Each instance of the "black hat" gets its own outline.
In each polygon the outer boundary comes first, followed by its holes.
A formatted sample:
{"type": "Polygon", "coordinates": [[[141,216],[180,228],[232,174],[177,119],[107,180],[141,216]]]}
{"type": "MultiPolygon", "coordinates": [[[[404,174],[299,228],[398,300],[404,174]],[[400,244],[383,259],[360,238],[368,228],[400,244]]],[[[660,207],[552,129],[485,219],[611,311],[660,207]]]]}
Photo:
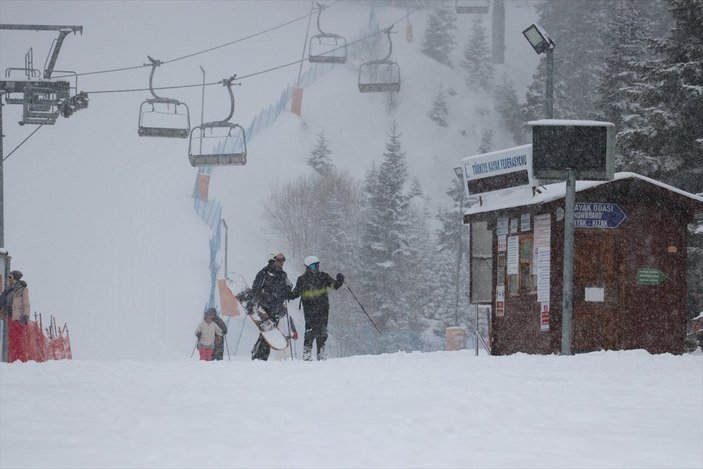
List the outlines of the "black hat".
{"type": "Polygon", "coordinates": [[[218,315],[217,314],[216,308],[212,307],[210,308],[209,308],[205,311],[204,315],[207,316],[210,314],[211,314],[214,316],[218,315]]]}
{"type": "Polygon", "coordinates": [[[22,272],[21,272],[17,270],[14,270],[9,273],[9,277],[12,278],[17,281],[21,279],[23,276],[22,272]]]}

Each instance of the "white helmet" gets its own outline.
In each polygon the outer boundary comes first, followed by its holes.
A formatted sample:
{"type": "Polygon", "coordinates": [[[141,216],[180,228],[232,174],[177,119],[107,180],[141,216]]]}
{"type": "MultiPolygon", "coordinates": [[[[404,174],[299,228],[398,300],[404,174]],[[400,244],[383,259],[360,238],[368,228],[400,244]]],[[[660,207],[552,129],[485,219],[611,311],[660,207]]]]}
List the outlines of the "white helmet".
{"type": "Polygon", "coordinates": [[[313,255],[309,256],[307,256],[304,260],[304,264],[306,267],[310,267],[313,264],[318,263],[318,265],[320,261],[318,257],[313,255]]]}

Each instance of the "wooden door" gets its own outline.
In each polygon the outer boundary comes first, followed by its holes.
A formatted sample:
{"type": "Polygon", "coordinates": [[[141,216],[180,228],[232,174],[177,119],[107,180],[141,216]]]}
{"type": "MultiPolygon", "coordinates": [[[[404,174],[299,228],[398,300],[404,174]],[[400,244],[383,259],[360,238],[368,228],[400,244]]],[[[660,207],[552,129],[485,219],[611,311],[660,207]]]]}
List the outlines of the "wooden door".
{"type": "Polygon", "coordinates": [[[623,336],[623,323],[620,308],[620,299],[621,295],[619,278],[620,272],[615,233],[602,230],[577,230],[575,236],[572,331],[572,350],[577,353],[603,350],[620,349],[623,336]]]}

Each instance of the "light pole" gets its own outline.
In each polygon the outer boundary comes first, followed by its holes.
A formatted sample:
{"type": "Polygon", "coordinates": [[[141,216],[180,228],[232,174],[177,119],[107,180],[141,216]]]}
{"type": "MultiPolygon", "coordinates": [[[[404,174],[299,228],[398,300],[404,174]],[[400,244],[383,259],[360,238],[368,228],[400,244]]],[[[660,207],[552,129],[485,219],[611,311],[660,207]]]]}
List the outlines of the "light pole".
{"type": "Polygon", "coordinates": [[[199,154],[202,155],[202,145],[204,137],[204,130],[202,127],[203,124],[204,110],[205,84],[205,79],[206,73],[203,67],[199,66],[202,72],[203,77],[202,82],[201,105],[201,123],[200,121],[201,128],[201,132],[199,154]]]}
{"type": "Polygon", "coordinates": [[[546,85],[545,109],[546,119],[553,119],[553,76],[554,72],[553,55],[553,51],[555,47],[555,43],[542,27],[535,23],[523,31],[523,34],[531,45],[537,54],[546,53],[547,78],[546,85]]]}
{"type": "Polygon", "coordinates": [[[460,272],[461,262],[463,254],[462,241],[463,215],[464,190],[463,183],[463,171],[462,167],[455,167],[454,170],[456,175],[460,182],[461,191],[459,208],[460,216],[460,221],[458,241],[458,247],[456,271],[456,280],[455,303],[455,325],[458,325],[459,296],[460,284],[460,272]]]}

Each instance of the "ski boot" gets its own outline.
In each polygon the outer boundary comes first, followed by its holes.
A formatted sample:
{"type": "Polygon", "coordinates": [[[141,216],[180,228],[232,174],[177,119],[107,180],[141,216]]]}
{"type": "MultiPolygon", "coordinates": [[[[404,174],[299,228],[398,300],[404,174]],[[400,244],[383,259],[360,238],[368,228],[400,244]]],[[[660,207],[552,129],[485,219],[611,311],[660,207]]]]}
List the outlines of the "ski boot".
{"type": "Polygon", "coordinates": [[[302,357],[303,361],[312,361],[311,355],[312,349],[312,347],[305,346],[303,350],[303,355],[302,357]]]}
{"type": "Polygon", "coordinates": [[[323,346],[319,348],[317,354],[317,360],[319,361],[323,361],[327,359],[327,354],[325,348],[325,346],[323,346]]]}

